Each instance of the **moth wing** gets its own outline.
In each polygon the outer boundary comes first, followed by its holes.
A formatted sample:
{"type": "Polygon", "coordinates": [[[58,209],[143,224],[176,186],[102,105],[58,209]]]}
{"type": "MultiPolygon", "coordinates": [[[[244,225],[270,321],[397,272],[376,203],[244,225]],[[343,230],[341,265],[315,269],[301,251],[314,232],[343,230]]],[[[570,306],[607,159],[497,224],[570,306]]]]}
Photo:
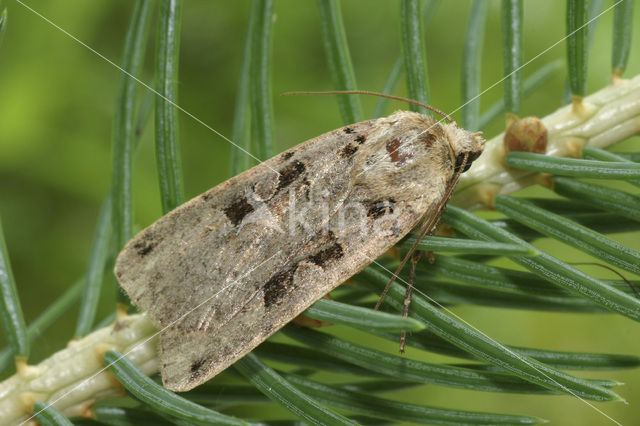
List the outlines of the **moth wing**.
{"type": "Polygon", "coordinates": [[[216,375],[244,355],[349,277],[358,272],[394,244],[419,221],[423,207],[404,202],[395,206],[393,218],[389,217],[388,231],[374,236],[374,229],[363,233],[359,223],[342,229],[341,237],[337,237],[337,231],[330,227],[328,234],[311,242],[300,244],[296,250],[288,252],[286,261],[273,271],[270,277],[261,283],[258,291],[243,301],[234,314],[218,327],[216,332],[198,331],[186,333],[178,327],[171,327],[163,331],[161,338],[161,355],[164,387],[178,391],[188,390],[216,375]],[[399,234],[391,228],[407,230],[399,234]]]}
{"type": "MultiPolygon", "coordinates": [[[[115,273],[124,290],[155,324],[164,329],[162,340],[165,355],[170,352],[168,342],[180,341],[178,353],[188,348],[208,352],[201,344],[206,334],[221,334],[217,331],[242,311],[244,320],[249,318],[247,312],[265,303],[261,292],[275,271],[281,269],[298,245],[307,243],[304,238],[290,238],[288,204],[291,198],[306,200],[321,195],[323,186],[333,187],[335,202],[328,207],[335,210],[339,201],[349,191],[348,156],[354,150],[345,148],[360,145],[359,139],[368,133],[374,120],[335,130],[306,142],[221,184],[175,209],[135,236],[123,249],[116,262],[115,273]]],[[[163,357],[165,364],[169,356],[163,357]]]]}
{"type": "MultiPolygon", "coordinates": [[[[133,301],[147,312],[158,325],[167,325],[181,317],[173,311],[187,311],[208,296],[221,300],[242,288],[230,284],[240,280],[251,265],[260,265],[269,258],[269,250],[279,246],[290,226],[284,215],[290,197],[298,198],[304,194],[309,194],[325,183],[320,177],[343,167],[341,175],[344,181],[349,180],[344,171],[349,168],[325,153],[332,151],[337,153],[359,136],[367,133],[373,124],[371,120],[333,131],[310,140],[235,177],[190,200],[164,216],[130,240],[118,256],[115,267],[115,273],[121,285],[133,301]],[[184,294],[177,294],[176,289],[184,289],[184,294]]],[[[348,191],[348,185],[338,180],[331,185],[342,185],[342,192],[348,191]]],[[[268,265],[262,265],[260,272],[268,265]]]]}
{"type": "Polygon", "coordinates": [[[383,170],[401,170],[402,164],[411,164],[412,151],[396,155],[396,147],[402,144],[396,133],[384,131],[392,126],[410,126],[415,133],[424,134],[420,129],[432,125],[415,113],[398,113],[387,118],[354,124],[317,137],[222,184],[176,209],[136,236],[123,250],[116,263],[116,276],[129,295],[163,329],[160,340],[163,383],[169,390],[186,391],[209,379],[248,352],[320,298],[382,254],[413,228],[427,212],[440,202],[449,177],[446,172],[429,173],[429,169],[442,164],[449,151],[444,145],[426,141],[439,150],[440,160],[431,162],[432,153],[424,160],[423,175],[399,177],[403,181],[382,181],[376,173],[361,174],[379,160],[383,170]],[[411,197],[396,193],[398,182],[411,189],[411,197]],[[306,213],[301,221],[298,212],[306,213]],[[370,132],[372,144],[367,145],[370,132]]]}

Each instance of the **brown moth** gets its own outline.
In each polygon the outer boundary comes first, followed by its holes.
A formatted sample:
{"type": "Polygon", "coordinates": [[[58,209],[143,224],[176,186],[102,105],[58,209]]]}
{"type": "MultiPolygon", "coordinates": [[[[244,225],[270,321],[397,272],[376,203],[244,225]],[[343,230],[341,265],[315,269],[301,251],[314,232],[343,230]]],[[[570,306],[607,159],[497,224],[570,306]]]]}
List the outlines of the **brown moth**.
{"type": "Polygon", "coordinates": [[[219,185],[175,209],[135,236],[118,255],[115,273],[121,285],[131,298],[162,331],[160,335],[161,369],[164,387],[176,391],[186,391],[210,379],[247,353],[326,294],[380,256],[413,229],[433,228],[458,178],[482,152],[485,142],[480,136],[457,127],[455,123],[440,124],[428,116],[413,112],[399,111],[387,117],[365,121],[337,129],[307,141],[219,185]]]}

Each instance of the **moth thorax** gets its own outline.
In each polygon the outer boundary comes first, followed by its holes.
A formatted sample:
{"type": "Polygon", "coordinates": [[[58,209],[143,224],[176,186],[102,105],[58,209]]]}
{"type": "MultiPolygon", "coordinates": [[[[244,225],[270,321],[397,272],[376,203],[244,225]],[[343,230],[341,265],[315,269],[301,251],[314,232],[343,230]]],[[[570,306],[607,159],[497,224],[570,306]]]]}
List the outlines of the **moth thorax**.
{"type": "Polygon", "coordinates": [[[366,188],[379,197],[392,196],[398,200],[402,199],[413,200],[424,197],[425,193],[431,191],[431,186],[445,186],[451,175],[451,166],[446,166],[449,162],[450,149],[444,137],[434,141],[432,135],[425,133],[421,134],[420,129],[412,129],[385,139],[377,148],[376,152],[368,155],[363,163],[355,180],[356,184],[366,188]]]}

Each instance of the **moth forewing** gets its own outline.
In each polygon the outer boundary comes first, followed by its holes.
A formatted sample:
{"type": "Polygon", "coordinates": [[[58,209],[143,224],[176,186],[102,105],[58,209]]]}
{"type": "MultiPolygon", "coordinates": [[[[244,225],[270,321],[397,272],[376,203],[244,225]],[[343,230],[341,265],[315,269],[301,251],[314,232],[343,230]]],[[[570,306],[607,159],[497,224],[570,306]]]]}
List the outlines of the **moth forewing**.
{"type": "Polygon", "coordinates": [[[211,378],[248,352],[327,293],[381,255],[414,228],[423,217],[442,201],[453,176],[460,150],[482,151],[483,140],[450,124],[441,125],[429,117],[414,112],[397,112],[388,117],[356,123],[316,137],[233,178],[180,206],[138,234],[125,247],[117,259],[115,272],[119,282],[132,299],[162,331],[160,337],[161,368],[164,386],[171,390],[186,391],[211,378]],[[463,136],[469,141],[452,141],[463,136]]]}

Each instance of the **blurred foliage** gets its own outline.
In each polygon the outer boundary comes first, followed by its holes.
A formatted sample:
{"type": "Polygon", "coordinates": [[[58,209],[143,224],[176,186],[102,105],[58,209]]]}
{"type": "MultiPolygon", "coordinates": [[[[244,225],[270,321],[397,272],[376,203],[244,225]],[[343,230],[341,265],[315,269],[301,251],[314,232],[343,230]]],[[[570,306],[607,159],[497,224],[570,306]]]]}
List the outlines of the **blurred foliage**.
{"type": "MultiPolygon", "coordinates": [[[[12,2],[8,6],[10,17],[0,49],[0,210],[17,285],[28,324],[84,273],[98,212],[110,183],[112,130],[119,71],[20,5],[12,2]]],[[[235,96],[250,2],[208,1],[185,2],[183,15],[179,89],[181,106],[225,135],[231,135],[235,96]]],[[[637,325],[620,316],[529,312],[461,306],[455,312],[495,338],[510,344],[554,349],[640,353],[637,325]]],[[[275,4],[273,93],[295,90],[332,90],[315,3],[301,8],[299,0],[278,0],[275,4]]],[[[342,13],[359,88],[380,91],[400,51],[399,8],[396,2],[381,0],[343,1],[342,13]]],[[[593,410],[572,397],[505,395],[426,386],[396,393],[395,398],[438,406],[502,412],[525,413],[571,424],[601,423],[603,418],[593,410]]],[[[426,31],[431,103],[446,112],[459,107],[463,44],[471,1],[442,2],[426,31]]],[[[95,0],[88,2],[32,2],[39,12],[114,62],[119,63],[132,2],[121,0],[95,0]]],[[[228,178],[229,144],[183,114],[179,117],[186,198],[190,198],[228,178]]],[[[343,124],[334,99],[327,97],[276,97],[274,101],[276,152],[343,124]]],[[[543,0],[524,4],[524,62],[565,36],[564,2],[543,0]]],[[[161,216],[152,140],[152,125],[148,124],[135,163],[135,222],[138,230],[161,216]]],[[[587,93],[609,84],[613,13],[604,15],[593,38],[587,93]]],[[[499,2],[491,2],[486,25],[481,87],[488,87],[503,76],[499,2]]],[[[640,401],[640,372],[589,373],[590,377],[609,377],[631,384],[620,391],[633,404],[595,404],[619,422],[630,424],[637,420],[633,402],[640,401]]],[[[522,103],[521,115],[545,115],[558,108],[566,77],[562,71],[522,103]]],[[[31,362],[35,362],[64,346],[72,334],[76,310],[71,310],[33,346],[31,362]]],[[[524,78],[545,64],[566,56],[563,43],[524,68],[524,78]]],[[[106,282],[98,319],[113,311],[113,282],[106,282]]],[[[481,112],[504,95],[501,84],[481,97],[481,112]]],[[[589,258],[585,255],[562,246],[563,258],[578,262],[589,258]]],[[[640,71],[640,55],[631,54],[627,77],[640,71]]],[[[142,78],[149,84],[153,73],[152,55],[148,55],[142,78]]],[[[500,132],[504,124],[499,120],[483,130],[488,137],[500,132]]],[[[615,150],[632,150],[638,145],[638,137],[620,144],[615,150]]],[[[362,98],[366,116],[372,113],[376,99],[362,98]]],[[[614,236],[618,240],[633,245],[638,233],[614,236]]],[[[558,243],[547,239],[537,245],[553,253],[558,243]]],[[[640,46],[640,31],[634,31],[632,45],[640,46]]],[[[438,362],[448,359],[430,353],[428,360],[438,362]]],[[[634,26],[640,26],[640,14],[635,13],[634,26]]],[[[606,271],[593,271],[597,275],[609,277],[606,271]]],[[[402,82],[396,93],[406,93],[402,82]]],[[[394,345],[384,344],[389,351],[396,351],[394,345]]]]}

